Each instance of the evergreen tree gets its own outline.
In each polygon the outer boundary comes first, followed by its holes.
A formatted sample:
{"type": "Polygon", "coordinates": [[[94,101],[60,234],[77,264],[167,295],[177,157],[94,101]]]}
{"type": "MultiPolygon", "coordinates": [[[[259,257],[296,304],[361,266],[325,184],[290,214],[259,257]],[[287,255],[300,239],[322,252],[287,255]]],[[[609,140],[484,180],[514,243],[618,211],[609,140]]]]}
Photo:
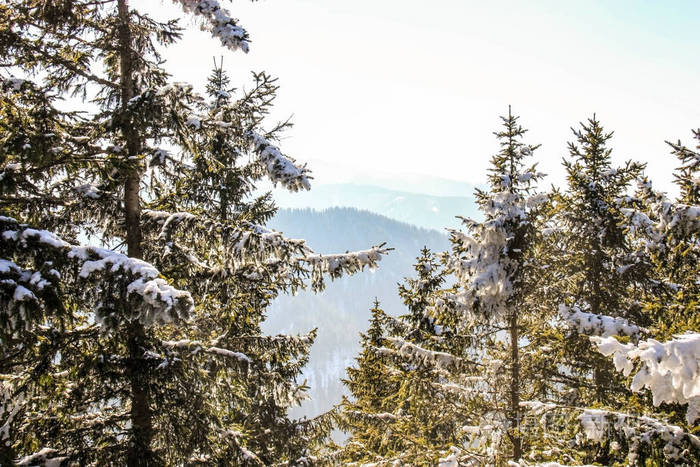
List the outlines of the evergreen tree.
{"type": "Polygon", "coordinates": [[[463,220],[470,234],[459,231],[452,232],[453,249],[445,261],[458,280],[458,291],[446,301],[460,313],[460,328],[472,335],[471,355],[483,365],[470,381],[474,424],[464,427],[471,437],[467,446],[484,462],[502,463],[509,459],[518,461],[524,453],[523,438],[520,428],[522,417],[521,404],[532,397],[530,391],[542,376],[531,370],[536,368],[529,339],[539,324],[538,317],[537,287],[543,266],[535,258],[538,235],[537,224],[546,196],[533,193],[533,185],[542,175],[536,171],[536,165],[526,165],[526,161],[537,147],[522,143],[525,131],[510,112],[503,119],[503,130],[495,133],[502,148],[491,160],[488,191],[477,190],[477,199],[484,221],[463,220]]]}
{"type": "Polygon", "coordinates": [[[428,249],[424,248],[415,265],[417,278],[408,278],[399,287],[399,293],[409,312],[397,318],[381,315],[373,318],[369,333],[380,336],[371,340],[363,339],[362,355],[358,360],[358,368],[348,368],[348,384],[355,402],[344,398],[341,416],[346,422],[343,426],[351,435],[346,450],[347,460],[390,463],[395,461],[406,462],[412,465],[434,465],[451,446],[460,444],[464,437],[461,428],[464,416],[460,390],[449,383],[449,378],[465,363],[458,358],[465,346],[463,338],[455,333],[455,323],[443,321],[446,316],[431,316],[428,309],[437,294],[441,293],[446,274],[428,249]]]}
{"type": "MultiPolygon", "coordinates": [[[[291,240],[263,226],[274,211],[269,195],[249,200],[255,182],[264,176],[292,190],[309,189],[309,173],[272,143],[285,124],[264,131],[262,122],[277,89],[273,79],[257,73],[253,90],[234,98],[220,67],[209,82],[209,103],[186,84],[169,83],[157,50],[175,43],[181,34],[176,20],[161,23],[127,6],[127,1],[32,1],[0,3],[2,65],[19,76],[2,76],[0,139],[1,214],[0,221],[0,311],[3,388],[1,462],[153,465],[231,463],[256,465],[287,461],[304,463],[327,427],[326,420],[288,420],[285,409],[303,396],[304,385],[296,382],[314,336],[261,336],[259,327],[265,308],[278,292],[305,286],[310,277],[312,289],[323,289],[325,273],[332,278],[377,265],[384,248],[327,256],[315,255],[303,241],[291,240]],[[95,113],[70,111],[59,100],[72,95],[88,99],[98,108],[95,113]]],[[[204,26],[229,49],[249,51],[248,35],[216,0],[182,1],[175,2],[201,18],[204,26]]]]}
{"type": "MultiPolygon", "coordinates": [[[[437,271],[426,251],[416,266],[418,277],[399,289],[410,312],[398,320],[388,319],[388,333],[375,353],[395,367],[394,371],[384,371],[383,379],[397,382],[394,396],[378,398],[361,394],[375,403],[389,401],[389,411],[383,417],[389,430],[385,436],[395,437],[396,449],[366,457],[384,464],[407,462],[422,465],[471,465],[498,464],[522,457],[523,440],[519,430],[521,419],[521,400],[530,396],[528,391],[540,376],[529,370],[536,367],[531,361],[527,336],[533,335],[537,320],[536,289],[541,270],[534,258],[538,233],[536,226],[542,204],[548,198],[533,193],[533,183],[541,176],[534,166],[526,166],[525,161],[536,147],[524,144],[521,140],[525,132],[511,113],[503,118],[504,130],[496,133],[502,148],[492,159],[489,191],[477,191],[477,198],[485,221],[463,220],[471,235],[458,231],[451,231],[452,251],[444,255],[444,270],[437,271]],[[451,288],[441,288],[446,274],[453,274],[458,282],[451,288]]],[[[357,433],[368,433],[368,425],[361,423],[353,427],[357,433]]]]}
{"type": "MultiPolygon", "coordinates": [[[[570,158],[564,160],[568,183],[567,192],[554,191],[547,223],[550,227],[541,244],[540,260],[547,264],[546,279],[548,285],[543,294],[543,301],[547,303],[546,320],[559,323],[553,327],[545,324],[544,331],[532,337],[536,347],[545,349],[541,364],[546,376],[538,392],[538,401],[553,404],[587,407],[598,404],[619,409],[629,397],[629,393],[609,362],[594,350],[587,336],[622,332],[638,337],[639,328],[626,321],[632,312],[637,319],[641,314],[639,306],[634,307],[638,284],[642,283],[647,263],[639,260],[629,265],[630,245],[625,232],[619,201],[625,194],[631,183],[640,173],[643,167],[630,162],[618,170],[611,166],[611,149],[606,146],[613,133],[606,133],[594,116],[578,130],[572,130],[577,141],[569,143],[570,158]]],[[[566,448],[567,437],[558,438],[537,431],[528,456],[535,459],[556,444],[558,456],[573,456],[585,452],[581,461],[609,462],[609,445],[566,448]]],[[[581,428],[574,420],[571,425],[581,428]]]]}
{"type": "MultiPolygon", "coordinates": [[[[530,399],[530,390],[541,377],[530,369],[537,368],[532,359],[528,337],[534,335],[538,323],[537,283],[543,269],[535,260],[538,236],[537,223],[546,197],[533,193],[533,185],[541,176],[534,165],[526,166],[526,160],[537,147],[524,144],[521,139],[526,131],[518,123],[518,118],[509,113],[503,120],[503,130],[496,133],[502,149],[492,158],[489,178],[490,190],[477,190],[477,201],[485,219],[481,222],[470,219],[462,220],[469,232],[451,231],[452,251],[443,255],[445,270],[434,274],[429,257],[421,258],[417,266],[418,279],[400,290],[411,312],[390,327],[396,337],[387,336],[385,347],[377,350],[380,355],[393,358],[399,365],[400,390],[390,399],[406,405],[392,409],[404,409],[385,417],[405,436],[420,434],[420,442],[410,447],[411,438],[401,443],[413,456],[405,461],[423,465],[498,464],[520,459],[523,452],[523,439],[519,429],[522,417],[521,401],[530,399]],[[453,274],[457,281],[453,288],[440,289],[445,274],[453,274]],[[401,427],[402,419],[412,420],[409,425],[401,427]]],[[[382,463],[405,460],[397,449],[392,457],[382,454],[382,463]]]]}
{"type": "Polygon", "coordinates": [[[557,391],[571,403],[572,399],[585,406],[595,403],[618,407],[629,395],[609,362],[592,350],[588,335],[609,335],[613,332],[639,338],[639,328],[629,321],[648,324],[637,298],[650,288],[650,281],[645,280],[649,271],[649,258],[633,254],[630,238],[627,234],[621,204],[633,181],[640,176],[643,166],[630,161],[620,168],[612,168],[611,150],[607,145],[613,133],[606,133],[595,116],[577,130],[572,130],[577,141],[569,143],[570,158],[563,161],[568,181],[566,193],[555,192],[556,208],[552,218],[557,230],[543,245],[555,275],[551,280],[556,284],[555,293],[550,294],[551,308],[557,310],[564,325],[558,328],[560,332],[551,343],[561,354],[561,359],[551,366],[554,372],[552,377],[559,385],[557,391]]]}
{"type": "Polygon", "coordinates": [[[697,332],[698,261],[700,253],[698,234],[700,230],[697,184],[700,157],[698,153],[678,143],[670,144],[673,153],[681,163],[675,174],[679,195],[676,200],[670,200],[663,194],[655,191],[647,178],[641,178],[636,196],[628,198],[630,207],[624,208],[630,234],[634,237],[636,250],[651,257],[654,267],[653,276],[658,284],[657,293],[646,296],[643,305],[652,322],[644,331],[645,339],[638,342],[627,342],[618,336],[605,336],[591,338],[603,355],[613,356],[614,367],[625,376],[631,390],[643,396],[643,411],[662,421],[649,438],[660,438],[661,452],[632,450],[630,457],[634,460],[649,458],[658,462],[693,463],[700,462],[700,438],[696,438],[700,404],[700,393],[696,390],[700,355],[700,337],[697,332]]]}
{"type": "Polygon", "coordinates": [[[347,378],[343,382],[351,392],[353,399],[343,396],[342,403],[342,421],[340,426],[351,435],[346,443],[344,456],[347,461],[358,461],[369,457],[386,455],[392,452],[386,437],[386,421],[393,416],[386,409],[387,399],[397,392],[398,387],[388,379],[390,369],[385,363],[383,357],[375,351],[384,346],[385,324],[387,316],[380,307],[379,302],[375,300],[371,313],[370,325],[366,333],[360,335],[361,351],[357,359],[357,367],[347,367],[347,378]]]}
{"type": "MultiPolygon", "coordinates": [[[[654,191],[649,180],[643,179],[639,186],[637,203],[635,209],[628,211],[632,217],[638,213],[646,215],[649,220],[638,226],[646,233],[651,233],[651,240],[642,245],[651,254],[659,276],[659,280],[668,285],[666,294],[653,297],[662,299],[647,303],[657,317],[655,329],[662,334],[656,337],[670,338],[674,333],[700,329],[700,322],[698,298],[700,294],[700,284],[697,279],[700,274],[700,251],[698,235],[698,206],[700,202],[700,153],[687,147],[679,141],[675,143],[668,142],[673,154],[680,164],[674,174],[675,182],[679,189],[679,196],[673,202],[661,194],[654,191]]],[[[698,142],[696,149],[700,149],[700,130],[694,130],[693,135],[698,142]]]]}
{"type": "Polygon", "coordinates": [[[534,337],[534,343],[547,350],[547,386],[539,400],[525,404],[531,418],[536,421],[531,435],[530,460],[587,463],[596,462],[610,465],[676,462],[692,462],[695,438],[679,427],[669,423],[668,413],[659,413],[645,394],[637,394],[625,376],[616,372],[624,358],[620,356],[614,364],[598,352],[608,355],[615,350],[616,336],[632,348],[651,332],[655,319],[645,301],[653,297],[669,297],[667,282],[656,280],[657,273],[652,264],[652,249],[641,247],[650,245],[648,232],[641,230],[629,207],[639,202],[629,195],[633,181],[641,177],[643,166],[630,162],[621,168],[613,168],[607,142],[611,137],[594,117],[574,132],[577,142],[568,144],[571,159],[564,161],[569,183],[566,193],[555,192],[552,214],[548,220],[552,229],[541,246],[547,269],[545,300],[559,316],[551,316],[552,327],[534,337]]]}

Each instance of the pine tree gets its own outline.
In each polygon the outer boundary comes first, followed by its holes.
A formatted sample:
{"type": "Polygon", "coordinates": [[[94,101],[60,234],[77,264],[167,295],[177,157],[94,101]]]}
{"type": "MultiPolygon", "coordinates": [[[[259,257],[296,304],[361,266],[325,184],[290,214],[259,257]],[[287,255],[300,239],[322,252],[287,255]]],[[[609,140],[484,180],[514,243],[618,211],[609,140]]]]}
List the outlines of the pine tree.
{"type": "MultiPolygon", "coordinates": [[[[547,288],[542,297],[548,305],[547,319],[558,324],[552,327],[545,322],[544,332],[532,337],[537,348],[545,348],[543,366],[547,376],[538,394],[539,401],[557,405],[587,407],[597,404],[619,408],[630,396],[611,364],[595,351],[587,336],[624,332],[638,337],[639,328],[630,324],[625,318],[635,311],[634,302],[635,287],[644,275],[646,262],[626,264],[631,248],[624,231],[623,218],[618,201],[642,170],[640,165],[629,162],[623,168],[613,169],[611,162],[611,150],[606,145],[613,133],[606,133],[594,116],[579,130],[572,130],[577,141],[569,143],[570,159],[563,159],[568,181],[566,193],[555,191],[548,221],[550,228],[541,245],[540,260],[547,264],[547,288]]],[[[557,445],[559,455],[575,456],[585,450],[577,447],[568,451],[564,446],[566,437],[560,442],[544,433],[544,439],[533,442],[528,456],[535,459],[543,451],[551,452],[552,444],[557,445]]],[[[587,447],[584,461],[608,462],[609,445],[587,447]]],[[[635,319],[641,314],[637,306],[635,319]]],[[[572,425],[581,427],[574,421],[572,425]]]]}
{"type": "Polygon", "coordinates": [[[452,301],[463,317],[460,326],[471,334],[473,343],[471,353],[484,365],[474,386],[476,408],[473,417],[478,423],[467,429],[471,434],[470,444],[485,462],[504,462],[508,459],[519,460],[523,454],[523,438],[520,428],[522,417],[521,403],[530,398],[529,390],[538,379],[538,374],[527,370],[534,367],[530,357],[532,353],[528,339],[537,323],[537,309],[536,292],[541,265],[534,258],[538,235],[537,225],[542,204],[548,200],[546,196],[533,193],[533,184],[542,176],[533,165],[527,166],[526,161],[537,147],[522,143],[525,131],[510,112],[503,119],[503,130],[495,133],[502,148],[491,160],[488,191],[477,190],[477,200],[485,221],[464,220],[470,235],[457,231],[452,234],[453,249],[446,262],[458,279],[459,290],[452,301]]]}
{"type": "Polygon", "coordinates": [[[342,420],[340,427],[351,435],[346,443],[344,457],[346,461],[356,461],[377,456],[383,456],[392,453],[391,446],[387,445],[386,421],[393,416],[386,411],[387,399],[397,392],[398,387],[389,378],[390,368],[385,364],[383,356],[376,351],[384,346],[385,326],[387,316],[380,306],[379,302],[375,300],[371,313],[370,325],[366,333],[360,335],[361,350],[357,360],[357,367],[347,367],[347,379],[342,380],[352,394],[352,400],[344,395],[342,401],[342,420]]]}
{"type": "MultiPolygon", "coordinates": [[[[418,269],[419,278],[401,290],[411,313],[404,317],[405,323],[394,322],[393,328],[403,337],[388,337],[389,346],[380,353],[418,365],[405,367],[401,378],[415,378],[410,382],[419,389],[398,394],[395,398],[406,404],[417,400],[411,427],[423,429],[422,455],[414,454],[419,463],[448,465],[501,463],[522,457],[523,440],[519,430],[521,421],[521,399],[530,397],[529,388],[534,387],[539,375],[529,370],[535,367],[526,337],[534,334],[538,307],[535,293],[541,270],[534,258],[538,233],[536,224],[547,197],[533,193],[533,183],[541,177],[534,166],[525,166],[525,160],[537,147],[524,144],[521,140],[526,131],[518,123],[518,118],[510,114],[503,119],[504,129],[496,133],[502,148],[492,159],[489,191],[477,190],[477,199],[485,220],[481,222],[469,219],[463,221],[470,234],[459,231],[451,231],[452,251],[444,255],[445,270],[437,275],[440,279],[424,295],[420,288],[432,282],[418,269]],[[435,289],[445,273],[454,275],[458,281],[449,289],[435,289]],[[444,411],[447,415],[442,426],[439,414],[444,411]],[[423,408],[433,412],[429,415],[422,412],[423,408]],[[427,387],[434,391],[432,400],[427,387]]],[[[403,414],[393,417],[400,421],[403,414]]]]}
{"type": "Polygon", "coordinates": [[[356,368],[348,368],[347,384],[355,401],[344,398],[341,415],[346,422],[343,426],[351,435],[346,448],[346,460],[390,463],[396,461],[418,465],[434,465],[451,446],[460,444],[464,437],[461,428],[464,417],[460,391],[448,382],[448,378],[462,366],[458,356],[465,347],[463,338],[455,333],[454,323],[442,316],[430,316],[428,309],[435,297],[442,292],[446,274],[430,251],[424,247],[415,265],[416,278],[408,278],[399,287],[399,293],[409,312],[397,318],[381,314],[373,319],[368,334],[380,336],[371,340],[363,339],[363,349],[356,368]]]}
{"type": "Polygon", "coordinates": [[[550,306],[558,311],[559,317],[565,324],[559,328],[561,332],[552,344],[562,351],[562,360],[558,362],[552,377],[558,380],[569,397],[584,405],[595,403],[614,406],[627,398],[627,394],[609,362],[593,351],[587,336],[617,333],[639,338],[639,328],[629,322],[649,324],[637,299],[641,293],[649,292],[651,284],[646,278],[650,265],[648,257],[635,255],[625,225],[621,204],[633,181],[639,177],[643,169],[642,165],[630,161],[620,168],[612,168],[611,149],[606,146],[613,133],[606,133],[595,116],[577,130],[572,130],[577,141],[568,143],[570,158],[563,161],[569,184],[565,193],[555,193],[556,209],[552,218],[557,230],[542,247],[549,252],[548,262],[556,272],[554,278],[556,294],[552,294],[550,306]],[[557,367],[566,369],[563,377],[557,367]]]}
{"type": "Polygon", "coordinates": [[[575,132],[576,142],[569,144],[570,160],[563,161],[568,175],[568,190],[563,193],[556,192],[548,222],[551,228],[541,245],[543,261],[547,264],[547,289],[543,300],[559,317],[550,314],[552,327],[533,337],[536,345],[547,350],[547,387],[539,400],[526,404],[530,417],[536,421],[528,459],[537,461],[596,462],[604,464],[686,462],[694,460],[694,437],[679,427],[669,423],[667,414],[659,413],[645,394],[636,394],[637,386],[619,372],[624,358],[621,353],[614,363],[602,357],[618,350],[615,345],[621,340],[625,349],[648,346],[641,339],[649,335],[655,319],[645,301],[653,297],[668,297],[665,281],[657,280],[652,258],[649,232],[640,229],[631,207],[640,202],[629,195],[632,183],[642,176],[642,166],[630,161],[620,168],[613,168],[607,143],[611,137],[594,117],[575,132]]]}
{"type": "MultiPolygon", "coordinates": [[[[0,5],[2,65],[19,76],[2,77],[0,136],[1,213],[0,222],[0,316],[3,363],[2,462],[153,465],[230,462],[257,465],[280,461],[304,462],[329,424],[324,420],[288,420],[285,409],[303,396],[304,385],[296,382],[314,336],[261,336],[259,327],[265,307],[276,294],[308,285],[321,291],[325,274],[333,278],[376,265],[385,250],[379,246],[363,252],[324,256],[314,254],[303,241],[291,240],[263,226],[275,210],[268,195],[248,201],[255,182],[264,176],[291,190],[309,189],[309,172],[273,145],[284,124],[264,131],[263,120],[277,90],[273,79],[257,73],[252,91],[233,97],[221,68],[216,70],[208,85],[210,103],[183,83],[169,83],[158,52],[181,37],[177,21],[159,22],[127,6],[127,1],[36,1],[7,1],[0,5]],[[60,100],[73,95],[91,101],[97,111],[72,111],[60,100]]],[[[216,0],[184,1],[175,2],[202,19],[203,25],[229,49],[249,51],[248,34],[216,0]]]]}

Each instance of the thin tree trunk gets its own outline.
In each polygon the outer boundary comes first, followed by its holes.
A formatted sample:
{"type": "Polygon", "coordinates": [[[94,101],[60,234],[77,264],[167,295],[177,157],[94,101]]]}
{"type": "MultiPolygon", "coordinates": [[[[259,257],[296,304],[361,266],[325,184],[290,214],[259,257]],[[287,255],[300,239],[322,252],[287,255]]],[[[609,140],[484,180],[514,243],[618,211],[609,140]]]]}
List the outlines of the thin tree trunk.
{"type": "MultiPolygon", "coordinates": [[[[132,466],[146,466],[154,464],[151,444],[153,433],[152,414],[149,402],[150,396],[148,375],[143,364],[143,349],[146,336],[142,323],[133,322],[129,330],[128,340],[129,362],[128,374],[131,391],[131,438],[127,453],[127,465],[132,466]]],[[[125,175],[124,194],[124,202],[127,250],[130,257],[142,259],[142,237],[140,225],[141,211],[139,193],[141,175],[138,167],[129,167],[125,175]]],[[[121,104],[124,115],[129,101],[134,96],[132,52],[131,45],[132,41],[129,25],[129,12],[127,0],[118,0],[120,71],[121,104]]],[[[129,119],[124,117],[122,124],[122,132],[126,142],[128,162],[139,155],[141,145],[140,136],[129,119]]]]}
{"type": "MultiPolygon", "coordinates": [[[[590,309],[593,314],[597,315],[601,314],[602,297],[601,280],[601,272],[603,260],[602,257],[602,246],[597,240],[591,248],[594,252],[594,258],[592,276],[590,280],[593,289],[590,300],[590,309]]],[[[595,397],[597,402],[603,403],[606,398],[606,387],[609,382],[604,374],[603,367],[608,362],[599,354],[593,354],[597,357],[593,359],[593,379],[595,387],[595,397]]]]}
{"type": "Polygon", "coordinates": [[[522,441],[520,437],[520,400],[519,396],[520,378],[520,373],[519,350],[518,344],[519,334],[517,317],[517,313],[513,312],[510,318],[509,327],[511,346],[511,370],[510,393],[510,412],[509,416],[511,428],[511,439],[513,446],[513,452],[512,454],[513,460],[519,460],[522,455],[522,441]]]}

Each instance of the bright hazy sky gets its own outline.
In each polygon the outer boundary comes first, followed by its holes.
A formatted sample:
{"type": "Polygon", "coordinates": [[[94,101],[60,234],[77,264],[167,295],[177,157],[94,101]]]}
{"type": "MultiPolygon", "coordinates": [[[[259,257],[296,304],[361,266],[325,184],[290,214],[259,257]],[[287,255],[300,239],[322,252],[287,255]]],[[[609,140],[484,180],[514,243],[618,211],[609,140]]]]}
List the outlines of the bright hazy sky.
{"type": "MultiPolygon", "coordinates": [[[[429,174],[474,183],[483,183],[488,160],[498,147],[492,133],[499,128],[499,118],[510,104],[529,130],[527,142],[543,144],[537,155],[548,182],[560,184],[563,178],[560,162],[571,136],[570,127],[595,113],[607,129],[616,131],[612,143],[616,162],[631,158],[647,162],[650,175],[659,187],[668,188],[675,161],[669,154],[664,139],[691,141],[691,129],[700,127],[700,3],[696,0],[652,1],[468,0],[264,0],[257,2],[221,0],[252,36],[250,54],[223,50],[188,18],[181,23],[190,30],[181,43],[169,49],[165,56],[175,78],[201,86],[212,65],[212,57],[224,55],[224,67],[234,75],[234,84],[247,84],[249,70],[267,71],[279,78],[280,90],[275,117],[293,116],[294,125],[283,142],[282,150],[301,161],[323,161],[320,165],[351,167],[355,170],[429,174]]],[[[179,11],[168,0],[131,0],[132,5],[177,15],[179,11]]],[[[317,182],[332,181],[324,172],[317,177],[317,182]]]]}

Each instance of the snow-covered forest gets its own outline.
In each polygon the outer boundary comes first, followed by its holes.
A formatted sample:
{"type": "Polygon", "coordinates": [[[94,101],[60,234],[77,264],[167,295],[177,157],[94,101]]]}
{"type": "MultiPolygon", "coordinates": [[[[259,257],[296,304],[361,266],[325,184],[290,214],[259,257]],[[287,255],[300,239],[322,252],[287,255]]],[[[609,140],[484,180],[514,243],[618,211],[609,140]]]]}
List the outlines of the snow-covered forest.
{"type": "MultiPolygon", "coordinates": [[[[389,234],[365,245],[354,245],[361,236],[349,221],[342,236],[349,245],[334,252],[269,227],[278,207],[266,183],[293,193],[314,190],[313,168],[283,148],[292,121],[270,118],[281,84],[268,72],[253,72],[246,83],[233,82],[225,66],[239,54],[254,53],[254,36],[220,0],[172,0],[181,18],[155,19],[133,0],[0,0],[0,465],[44,466],[87,465],[168,466],[172,465],[311,466],[319,465],[424,466],[700,465],[700,130],[688,130],[686,141],[668,141],[665,157],[676,187],[673,195],[656,188],[644,161],[615,162],[613,132],[594,114],[575,122],[562,153],[565,183],[552,187],[538,167],[538,142],[530,140],[526,127],[528,108],[513,109],[504,101],[500,127],[496,127],[489,167],[475,193],[476,206],[465,206],[460,228],[449,228],[445,252],[414,244],[417,237],[442,245],[438,233],[402,227],[369,216],[389,234]],[[385,304],[357,285],[352,306],[374,301],[358,352],[341,382],[348,391],[329,409],[311,419],[290,414],[309,394],[303,374],[319,332],[267,334],[263,327],[277,297],[306,292],[322,296],[329,283],[392,265],[391,257],[414,258],[412,273],[400,278],[389,303],[401,309],[387,314],[385,304]],[[231,55],[201,73],[205,87],[173,80],[163,55],[196,23],[231,55]]],[[[336,210],[324,218],[341,225],[349,213],[336,210]]],[[[317,302],[300,299],[296,314],[317,302]]],[[[350,324],[334,323],[354,335],[350,324]]]]}

